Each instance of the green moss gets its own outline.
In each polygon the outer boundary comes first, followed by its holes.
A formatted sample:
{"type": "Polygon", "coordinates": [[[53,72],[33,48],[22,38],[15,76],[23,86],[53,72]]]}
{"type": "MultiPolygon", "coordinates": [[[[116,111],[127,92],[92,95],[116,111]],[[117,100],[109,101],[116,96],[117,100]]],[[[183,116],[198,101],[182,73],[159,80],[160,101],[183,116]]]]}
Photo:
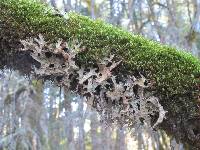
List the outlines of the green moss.
{"type": "MultiPolygon", "coordinates": [[[[196,87],[199,83],[199,78],[197,78],[200,74],[200,63],[198,59],[185,52],[179,51],[174,48],[154,42],[137,35],[134,35],[128,32],[108,24],[107,24],[100,20],[93,21],[87,17],[72,13],[68,14],[68,19],[54,15],[52,9],[33,0],[0,0],[0,21],[16,34],[11,37],[21,39],[31,36],[35,36],[41,33],[49,40],[55,40],[58,38],[71,39],[75,38],[82,42],[87,47],[87,51],[80,55],[79,60],[85,63],[89,60],[101,59],[104,56],[113,52],[119,58],[123,60],[127,70],[131,71],[136,69],[148,71],[150,78],[156,81],[157,90],[165,96],[171,96],[175,94],[181,94],[189,91],[195,93],[196,87]]],[[[1,36],[5,36],[4,31],[1,31],[1,36]]]]}

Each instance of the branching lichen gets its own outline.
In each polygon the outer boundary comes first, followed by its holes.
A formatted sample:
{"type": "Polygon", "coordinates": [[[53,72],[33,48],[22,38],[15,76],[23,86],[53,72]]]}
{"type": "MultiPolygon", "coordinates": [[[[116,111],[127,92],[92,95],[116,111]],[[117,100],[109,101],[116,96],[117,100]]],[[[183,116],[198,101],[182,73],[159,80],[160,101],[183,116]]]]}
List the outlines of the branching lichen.
{"type": "Polygon", "coordinates": [[[132,127],[136,124],[145,124],[149,127],[155,128],[158,124],[162,122],[165,116],[166,111],[163,108],[156,97],[149,95],[146,94],[145,90],[148,86],[148,84],[145,85],[146,80],[144,76],[140,74],[140,78],[137,78],[130,74],[128,77],[121,77],[116,74],[112,71],[117,68],[119,64],[124,62],[114,62],[113,60],[115,56],[106,57],[92,66],[87,66],[83,64],[81,66],[77,66],[75,62],[75,58],[78,53],[81,52],[80,48],[80,44],[76,44],[79,42],[74,42],[74,40],[70,43],[64,42],[63,40],[59,40],[56,44],[47,44],[44,39],[42,35],[39,35],[39,38],[30,38],[26,40],[22,40],[23,47],[22,51],[31,51],[30,55],[36,61],[41,64],[39,68],[35,68],[35,72],[37,76],[41,77],[50,76],[54,77],[55,81],[59,77],[61,77],[60,84],[67,86],[71,89],[72,83],[76,88],[73,89],[73,91],[81,95],[86,99],[87,103],[97,110],[100,114],[103,122],[110,124],[116,123],[122,126],[130,126],[132,127]],[[157,121],[153,124],[152,120],[156,118],[155,115],[158,114],[157,121]],[[77,80],[76,86],[74,80],[77,80]],[[136,90],[134,93],[134,87],[136,90]]]}

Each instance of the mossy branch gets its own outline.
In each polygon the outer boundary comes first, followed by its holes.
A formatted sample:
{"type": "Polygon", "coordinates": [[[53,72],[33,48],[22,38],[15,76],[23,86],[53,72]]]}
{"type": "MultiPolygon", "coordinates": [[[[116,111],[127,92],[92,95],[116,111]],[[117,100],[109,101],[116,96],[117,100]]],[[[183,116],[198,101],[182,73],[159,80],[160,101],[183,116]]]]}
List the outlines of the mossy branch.
{"type": "MultiPolygon", "coordinates": [[[[154,41],[149,40],[141,36],[135,35],[121,29],[105,23],[100,20],[92,20],[87,17],[74,13],[70,13],[63,17],[55,14],[54,10],[35,0],[0,0],[0,40],[1,44],[0,51],[0,55],[2,58],[0,62],[0,67],[10,66],[12,67],[16,65],[20,66],[20,59],[17,57],[23,53],[18,51],[23,45],[18,41],[31,37],[35,37],[41,33],[47,41],[55,41],[59,38],[69,41],[76,38],[86,50],[78,55],[77,63],[86,63],[98,60],[108,55],[114,54],[118,59],[123,61],[123,67],[124,74],[128,74],[132,73],[136,70],[143,72],[155,83],[156,94],[161,100],[161,102],[165,108],[169,113],[169,119],[163,129],[168,130],[175,135],[181,133],[182,137],[181,138],[190,143],[194,143],[200,147],[198,143],[188,138],[186,127],[181,125],[181,121],[188,123],[192,119],[200,117],[197,99],[199,95],[200,73],[200,61],[192,55],[176,49],[172,47],[160,44],[154,41]],[[177,128],[176,131],[169,126],[176,124],[177,128]],[[5,60],[9,58],[9,62],[5,60]],[[11,63],[11,61],[15,61],[15,63],[11,63]]],[[[27,59],[29,55],[25,53],[26,61],[28,63],[36,63],[32,60],[27,59]]]]}

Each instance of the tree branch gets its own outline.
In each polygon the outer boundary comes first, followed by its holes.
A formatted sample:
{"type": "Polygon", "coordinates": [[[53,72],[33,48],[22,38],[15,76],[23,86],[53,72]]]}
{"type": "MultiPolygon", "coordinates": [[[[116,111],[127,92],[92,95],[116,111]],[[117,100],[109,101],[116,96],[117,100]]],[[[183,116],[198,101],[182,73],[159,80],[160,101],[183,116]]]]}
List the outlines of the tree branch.
{"type": "MultiPolygon", "coordinates": [[[[120,76],[122,81],[129,75],[137,76],[139,72],[148,77],[148,80],[154,83],[152,87],[153,96],[157,97],[164,110],[168,111],[166,119],[159,127],[176,137],[177,139],[187,143],[197,148],[200,148],[197,138],[200,132],[198,126],[200,115],[197,99],[199,95],[200,73],[200,64],[199,60],[189,54],[177,50],[169,46],[164,46],[160,44],[122,30],[105,23],[99,20],[95,21],[83,16],[71,12],[67,17],[58,16],[54,14],[52,10],[41,4],[30,0],[0,0],[0,58],[0,68],[8,67],[19,70],[24,73],[34,74],[35,68],[41,68],[41,62],[35,59],[36,55],[33,57],[34,48],[30,48],[26,51],[21,51],[22,45],[19,41],[30,38],[34,38],[41,34],[48,43],[54,43],[60,38],[68,42],[75,38],[80,44],[80,48],[84,47],[84,51],[80,51],[74,59],[75,65],[79,67],[84,64],[85,67],[90,67],[100,62],[107,56],[114,54],[115,56],[111,63],[121,61],[122,63],[112,70],[108,70],[120,76]]],[[[40,52],[46,57],[41,61],[46,61],[45,59],[51,55],[56,56],[57,64],[61,62],[66,63],[63,55],[66,49],[63,49],[62,54],[56,54],[51,50],[47,55],[45,46],[40,52]]],[[[51,78],[62,79],[62,76],[58,76],[51,71],[47,79],[51,78]]],[[[99,94],[100,98],[105,95],[101,92],[99,94]]],[[[124,97],[124,103],[127,103],[127,97],[124,97]]],[[[93,104],[99,104],[95,102],[100,99],[96,99],[93,104]]],[[[51,64],[47,67],[56,67],[51,64]]],[[[56,71],[65,71],[61,69],[56,71]]],[[[64,69],[66,64],[64,64],[64,69]]]]}

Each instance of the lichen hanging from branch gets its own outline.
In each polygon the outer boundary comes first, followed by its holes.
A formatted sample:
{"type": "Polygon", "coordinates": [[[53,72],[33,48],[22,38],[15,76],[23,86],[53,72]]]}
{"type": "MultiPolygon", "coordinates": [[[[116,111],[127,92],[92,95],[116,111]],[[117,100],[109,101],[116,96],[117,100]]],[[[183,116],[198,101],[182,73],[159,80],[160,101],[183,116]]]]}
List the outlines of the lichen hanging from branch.
{"type": "Polygon", "coordinates": [[[76,87],[71,90],[83,96],[88,104],[89,105],[100,113],[102,121],[110,125],[116,123],[121,126],[128,126],[133,128],[137,124],[146,124],[149,128],[153,127],[153,128],[163,121],[166,112],[161,105],[156,97],[152,96],[150,91],[147,97],[146,95],[145,88],[149,87],[148,83],[145,84],[146,80],[145,77],[140,74],[139,79],[133,76],[123,77],[118,76],[117,74],[112,71],[117,68],[121,61],[116,62],[112,59],[114,59],[114,54],[109,57],[105,57],[102,61],[94,63],[90,66],[80,65],[82,66],[77,66],[75,60],[76,55],[82,51],[80,45],[76,39],[68,43],[60,39],[54,44],[48,44],[44,39],[41,34],[36,38],[30,38],[26,40],[21,40],[23,47],[20,51],[30,51],[30,56],[36,61],[40,64],[40,67],[34,68],[34,72],[37,77],[44,78],[49,76],[53,77],[54,81],[64,86],[71,88],[71,86],[76,87]],[[153,122],[154,121],[156,117],[157,121],[153,122]],[[134,93],[134,87],[136,90],[134,93]]]}

